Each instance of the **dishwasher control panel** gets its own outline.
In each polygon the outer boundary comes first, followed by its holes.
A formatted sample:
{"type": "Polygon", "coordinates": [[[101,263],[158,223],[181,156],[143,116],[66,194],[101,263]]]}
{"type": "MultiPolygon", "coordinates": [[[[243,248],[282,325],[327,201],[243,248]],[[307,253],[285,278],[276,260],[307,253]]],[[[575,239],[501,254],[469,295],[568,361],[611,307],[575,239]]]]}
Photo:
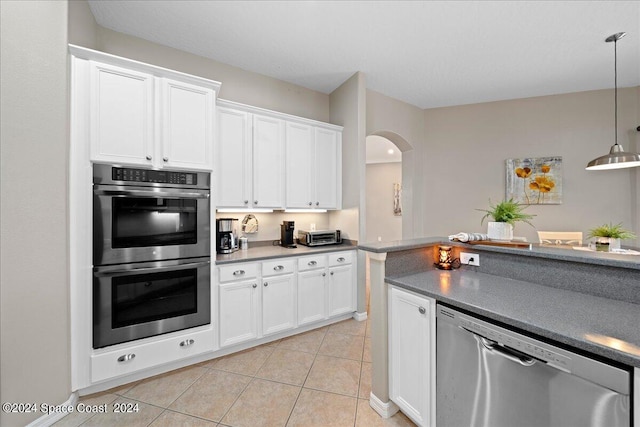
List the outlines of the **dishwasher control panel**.
{"type": "Polygon", "coordinates": [[[525,337],[511,331],[507,331],[495,326],[488,326],[483,324],[476,320],[462,318],[458,320],[461,327],[502,345],[526,354],[568,372],[571,372],[571,358],[549,349],[542,345],[529,342],[525,337]]]}

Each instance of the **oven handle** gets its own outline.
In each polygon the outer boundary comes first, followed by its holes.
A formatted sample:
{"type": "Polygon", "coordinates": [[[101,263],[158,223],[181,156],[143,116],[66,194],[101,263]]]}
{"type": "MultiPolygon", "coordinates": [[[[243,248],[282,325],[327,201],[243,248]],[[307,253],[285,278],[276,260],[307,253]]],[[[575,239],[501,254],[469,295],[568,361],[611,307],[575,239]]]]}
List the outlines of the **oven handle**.
{"type": "Polygon", "coordinates": [[[170,270],[172,271],[203,267],[210,265],[210,261],[204,261],[192,263],[155,267],[123,268],[109,269],[102,271],[98,270],[94,272],[94,275],[98,277],[114,277],[135,274],[143,274],[159,272],[170,270]]]}
{"type": "Polygon", "coordinates": [[[115,196],[149,197],[181,198],[209,198],[208,192],[196,193],[198,192],[170,191],[163,190],[159,191],[135,190],[107,190],[97,189],[93,192],[98,195],[115,196]]]}

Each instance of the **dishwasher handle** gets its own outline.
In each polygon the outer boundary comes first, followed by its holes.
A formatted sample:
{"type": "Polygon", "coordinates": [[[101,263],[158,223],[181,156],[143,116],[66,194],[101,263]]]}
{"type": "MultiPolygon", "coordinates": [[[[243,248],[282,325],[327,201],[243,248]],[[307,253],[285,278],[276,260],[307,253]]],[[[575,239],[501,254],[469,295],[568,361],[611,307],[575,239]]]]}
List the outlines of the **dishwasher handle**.
{"type": "Polygon", "coordinates": [[[497,342],[486,338],[471,331],[465,328],[462,328],[473,334],[474,338],[486,349],[521,365],[527,367],[533,366],[537,360],[529,356],[524,353],[511,349],[501,345],[497,342]]]}

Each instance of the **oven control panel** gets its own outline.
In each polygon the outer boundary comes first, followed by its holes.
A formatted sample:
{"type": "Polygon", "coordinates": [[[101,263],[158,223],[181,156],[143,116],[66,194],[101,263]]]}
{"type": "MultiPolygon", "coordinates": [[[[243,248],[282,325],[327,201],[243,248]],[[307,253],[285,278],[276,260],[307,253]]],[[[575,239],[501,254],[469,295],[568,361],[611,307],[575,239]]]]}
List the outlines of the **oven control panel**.
{"type": "Polygon", "coordinates": [[[124,168],[112,167],[112,177],[113,181],[120,181],[146,183],[176,184],[183,185],[198,185],[196,173],[142,169],[130,168],[124,168]]]}

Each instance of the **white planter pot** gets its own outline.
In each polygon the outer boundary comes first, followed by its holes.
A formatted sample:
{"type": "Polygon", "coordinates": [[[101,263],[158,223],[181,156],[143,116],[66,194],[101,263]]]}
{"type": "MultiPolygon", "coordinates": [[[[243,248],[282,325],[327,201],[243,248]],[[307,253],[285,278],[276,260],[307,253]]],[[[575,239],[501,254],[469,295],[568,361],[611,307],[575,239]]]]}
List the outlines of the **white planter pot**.
{"type": "Polygon", "coordinates": [[[489,240],[506,241],[511,241],[513,238],[513,227],[511,224],[502,222],[488,222],[488,228],[487,232],[489,240]]]}

